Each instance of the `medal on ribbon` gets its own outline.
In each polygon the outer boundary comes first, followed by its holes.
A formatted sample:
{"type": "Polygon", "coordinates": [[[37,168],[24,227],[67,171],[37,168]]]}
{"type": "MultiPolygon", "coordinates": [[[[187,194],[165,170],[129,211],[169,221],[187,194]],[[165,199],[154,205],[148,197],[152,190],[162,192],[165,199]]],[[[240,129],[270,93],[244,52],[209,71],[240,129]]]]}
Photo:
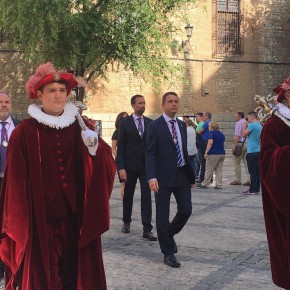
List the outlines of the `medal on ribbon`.
{"type": "Polygon", "coordinates": [[[8,142],[5,140],[2,141],[2,146],[5,147],[9,146],[8,145],[8,142]]]}

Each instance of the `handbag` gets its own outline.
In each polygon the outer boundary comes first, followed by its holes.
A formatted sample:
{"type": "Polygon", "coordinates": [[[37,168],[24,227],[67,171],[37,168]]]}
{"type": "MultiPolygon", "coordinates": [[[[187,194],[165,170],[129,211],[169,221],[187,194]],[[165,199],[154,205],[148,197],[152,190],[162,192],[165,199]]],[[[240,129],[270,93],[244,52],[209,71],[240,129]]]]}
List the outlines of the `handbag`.
{"type": "Polygon", "coordinates": [[[242,153],[242,149],[246,139],[243,140],[245,141],[243,141],[241,146],[236,146],[235,149],[234,148],[232,154],[235,156],[240,156],[242,153]]]}

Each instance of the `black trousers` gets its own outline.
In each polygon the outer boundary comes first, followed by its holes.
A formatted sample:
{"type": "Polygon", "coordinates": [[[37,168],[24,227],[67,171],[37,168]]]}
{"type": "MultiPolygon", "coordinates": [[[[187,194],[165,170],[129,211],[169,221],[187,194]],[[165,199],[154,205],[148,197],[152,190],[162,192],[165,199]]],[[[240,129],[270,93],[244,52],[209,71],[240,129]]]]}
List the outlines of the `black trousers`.
{"type": "Polygon", "coordinates": [[[169,238],[172,237],[180,232],[186,223],[190,216],[192,212],[191,193],[191,188],[185,168],[178,168],[175,181],[173,187],[164,188],[160,188],[156,194],[155,192],[156,210],[156,221],[158,237],[159,244],[162,252],[165,256],[170,255],[174,253],[173,245],[170,243],[169,238]],[[177,205],[177,212],[175,216],[171,222],[169,221],[170,211],[170,199],[172,192],[175,197],[177,205]]]}
{"type": "Polygon", "coordinates": [[[131,220],[133,204],[133,200],[136,184],[139,177],[141,191],[141,214],[143,229],[144,232],[150,232],[153,228],[151,224],[152,214],[152,210],[151,191],[147,181],[145,168],[138,172],[127,172],[127,181],[125,184],[124,194],[123,201],[123,223],[131,223],[132,219],[131,220]]]}
{"type": "Polygon", "coordinates": [[[248,169],[250,176],[250,183],[251,181],[250,188],[250,192],[259,192],[260,190],[260,181],[259,162],[259,158],[260,152],[255,152],[257,153],[247,153],[246,157],[248,169]]]}

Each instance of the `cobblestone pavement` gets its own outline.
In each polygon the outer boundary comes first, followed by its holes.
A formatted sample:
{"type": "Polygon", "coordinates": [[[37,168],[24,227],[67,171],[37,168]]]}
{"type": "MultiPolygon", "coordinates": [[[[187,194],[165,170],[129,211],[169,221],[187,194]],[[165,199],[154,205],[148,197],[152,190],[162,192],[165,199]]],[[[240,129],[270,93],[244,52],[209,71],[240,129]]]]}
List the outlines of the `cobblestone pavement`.
{"type": "MultiPolygon", "coordinates": [[[[111,228],[103,237],[103,253],[107,279],[108,289],[113,290],[149,289],[154,290],[204,290],[235,289],[239,290],[260,289],[266,290],[275,289],[281,289],[272,284],[267,244],[263,217],[261,195],[251,196],[242,195],[241,192],[247,188],[243,186],[232,186],[228,184],[234,179],[234,164],[231,156],[227,156],[224,165],[223,190],[214,190],[214,184],[208,189],[202,189],[198,188],[192,189],[192,195],[193,213],[184,229],[175,238],[178,248],[176,256],[181,263],[181,268],[177,269],[170,268],[163,263],[163,256],[160,251],[158,242],[149,242],[142,238],[142,228],[140,218],[140,190],[138,185],[134,199],[133,220],[131,224],[131,233],[125,234],[121,232],[122,222],[122,207],[119,194],[120,186],[116,178],[115,186],[111,199],[111,228]]],[[[172,196],[171,217],[175,212],[175,200],[172,196]]],[[[153,201],[153,225],[155,230],[155,209],[153,201]]]]}
{"type": "MultiPolygon", "coordinates": [[[[192,195],[193,213],[187,224],[180,234],[175,237],[178,247],[177,257],[181,263],[181,268],[176,269],[166,266],[163,262],[163,256],[160,251],[158,242],[150,242],[142,238],[142,228],[140,218],[140,189],[137,185],[134,199],[133,220],[131,224],[131,233],[125,234],[121,232],[122,223],[121,219],[122,213],[122,207],[119,194],[120,190],[120,183],[116,180],[111,199],[111,229],[103,235],[103,253],[108,286],[109,290],[206,290],[232,289],[243,290],[254,290],[258,289],[269,290],[282,289],[273,285],[271,278],[268,251],[263,218],[261,195],[247,196],[240,194],[246,188],[242,186],[230,186],[229,182],[234,180],[234,168],[232,156],[227,156],[224,166],[223,190],[217,190],[213,188],[214,184],[208,189],[192,188],[192,195]]],[[[175,200],[172,196],[171,217],[175,212],[175,200]]],[[[153,202],[153,225],[155,230],[155,215],[154,196],[152,196],[153,202]]],[[[1,283],[0,289],[5,289],[1,283]]]]}

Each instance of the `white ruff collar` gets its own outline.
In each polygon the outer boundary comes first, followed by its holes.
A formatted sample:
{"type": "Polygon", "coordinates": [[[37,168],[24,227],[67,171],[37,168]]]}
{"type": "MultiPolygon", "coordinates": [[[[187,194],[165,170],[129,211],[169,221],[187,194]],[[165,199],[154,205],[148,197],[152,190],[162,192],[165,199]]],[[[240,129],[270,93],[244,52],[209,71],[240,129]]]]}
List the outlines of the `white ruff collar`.
{"type": "Polygon", "coordinates": [[[70,102],[65,105],[63,114],[59,116],[55,116],[49,115],[43,112],[42,110],[42,106],[41,106],[34,104],[29,105],[28,109],[28,113],[31,117],[35,118],[38,122],[48,126],[52,128],[61,129],[69,126],[75,122],[77,114],[78,114],[78,108],[72,103],[70,102]]]}

